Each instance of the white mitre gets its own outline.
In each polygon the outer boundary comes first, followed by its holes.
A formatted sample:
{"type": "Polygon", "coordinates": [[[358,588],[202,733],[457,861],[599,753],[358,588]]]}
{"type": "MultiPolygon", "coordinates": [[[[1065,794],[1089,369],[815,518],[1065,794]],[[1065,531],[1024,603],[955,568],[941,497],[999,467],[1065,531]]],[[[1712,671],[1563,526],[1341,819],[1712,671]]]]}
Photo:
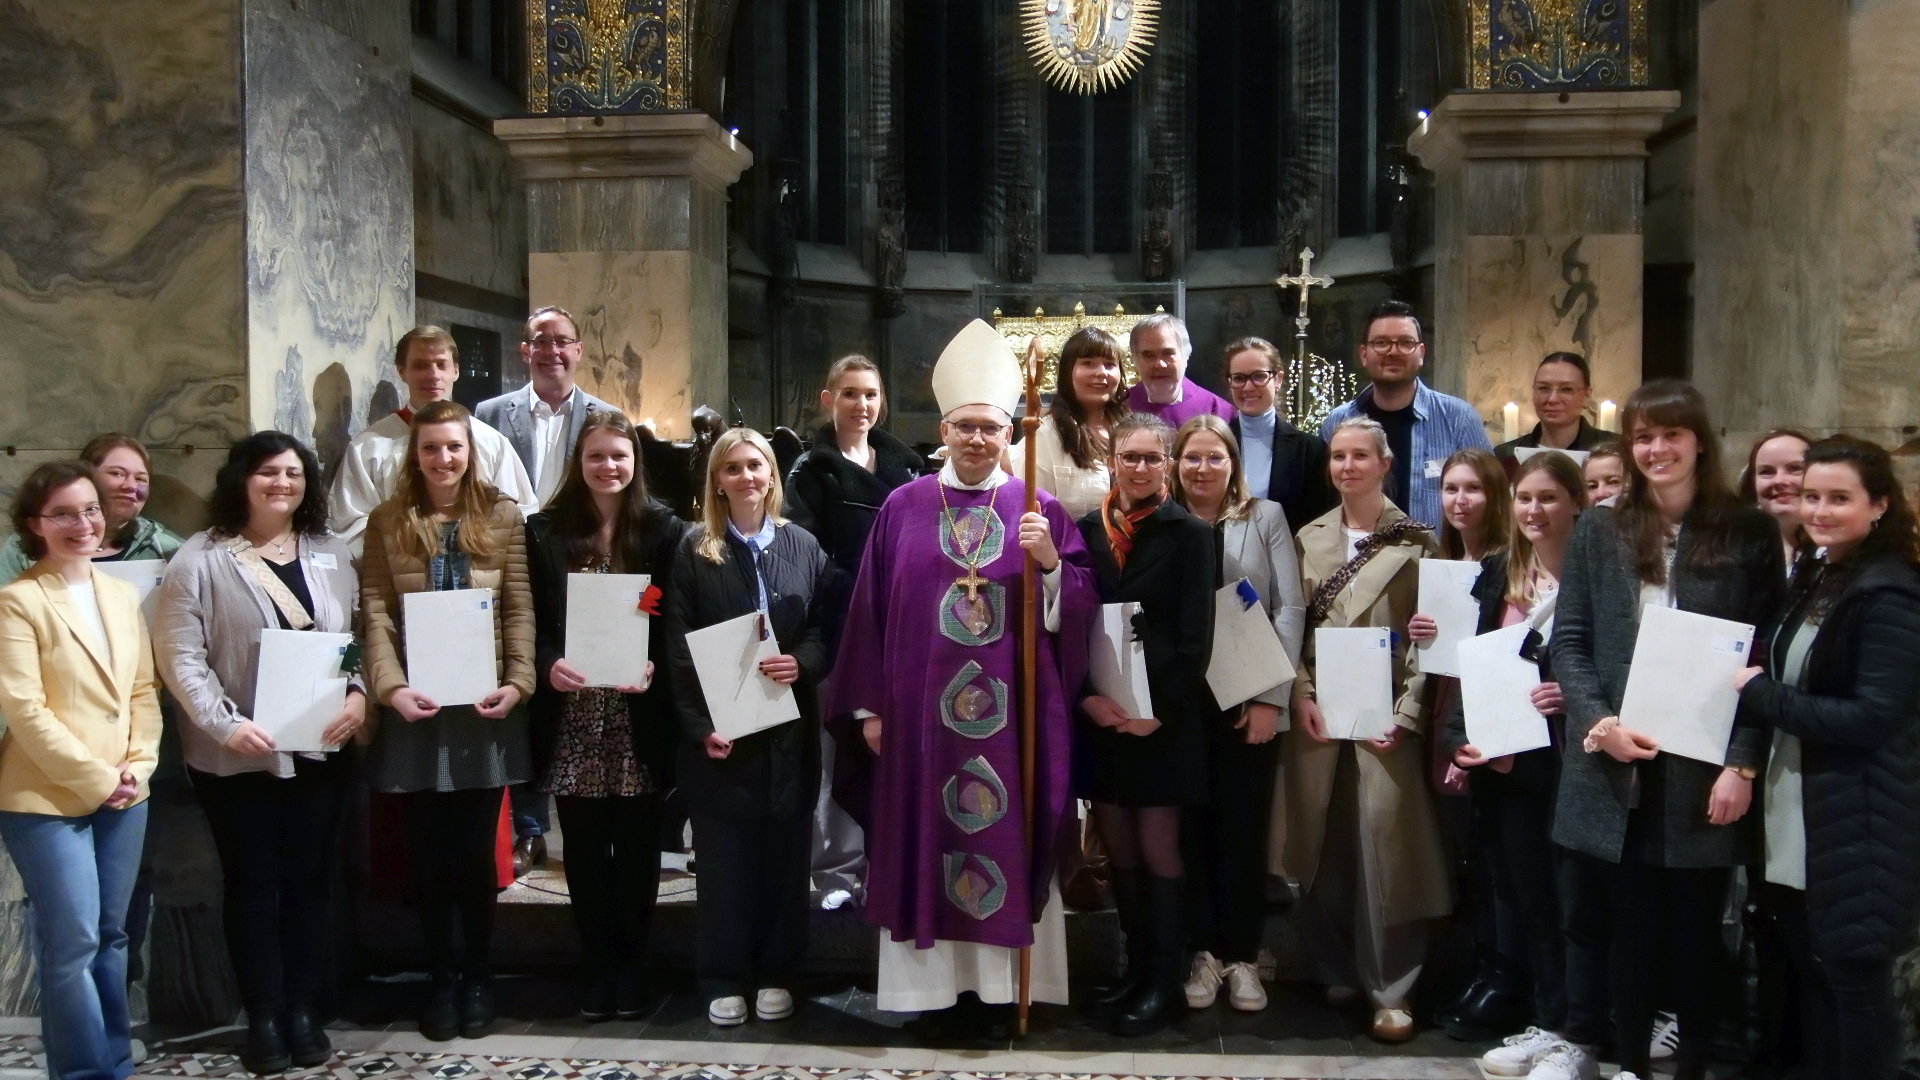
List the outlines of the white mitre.
{"type": "Polygon", "coordinates": [[[1010,417],[1014,415],[1025,388],[1020,364],[1011,348],[997,330],[983,320],[974,319],[948,343],[934,367],[931,380],[933,393],[943,418],[959,408],[974,405],[989,405],[1000,409],[1010,417]]]}

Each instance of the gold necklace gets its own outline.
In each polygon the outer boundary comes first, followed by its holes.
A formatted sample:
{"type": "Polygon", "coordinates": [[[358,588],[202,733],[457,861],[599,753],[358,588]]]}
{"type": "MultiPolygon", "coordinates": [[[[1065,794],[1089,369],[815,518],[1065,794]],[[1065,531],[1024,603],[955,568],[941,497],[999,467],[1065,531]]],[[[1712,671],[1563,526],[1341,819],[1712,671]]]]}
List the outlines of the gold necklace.
{"type": "Polygon", "coordinates": [[[967,574],[955,580],[954,584],[967,590],[967,610],[966,623],[969,630],[977,636],[983,634],[991,627],[992,621],[988,603],[979,595],[979,587],[990,582],[978,573],[980,558],[990,531],[990,525],[999,488],[1004,485],[995,485],[991,492],[979,539],[971,552],[967,551],[958,518],[948,503],[944,482],[939,482],[939,488],[944,519],[959,561],[967,568],[967,574]]]}

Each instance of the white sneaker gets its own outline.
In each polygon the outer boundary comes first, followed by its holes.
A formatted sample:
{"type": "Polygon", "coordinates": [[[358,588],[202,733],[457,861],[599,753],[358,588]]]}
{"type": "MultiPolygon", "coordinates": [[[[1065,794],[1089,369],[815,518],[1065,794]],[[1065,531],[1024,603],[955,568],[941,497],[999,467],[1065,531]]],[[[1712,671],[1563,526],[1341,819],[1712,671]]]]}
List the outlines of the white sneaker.
{"type": "Polygon", "coordinates": [[[820,905],[821,910],[837,910],[852,900],[854,895],[847,889],[835,889],[828,892],[821,898],[820,905]]]}
{"type": "Polygon", "coordinates": [[[737,1026],[743,1024],[747,1017],[747,1003],[744,996],[734,995],[713,999],[709,1004],[709,1021],[716,1026],[737,1026]]]}
{"type": "Polygon", "coordinates": [[[1629,1071],[1622,1071],[1615,1074],[1613,1080],[1639,1080],[1636,1074],[1629,1071]]]}
{"type": "Polygon", "coordinates": [[[1211,953],[1203,950],[1194,957],[1189,977],[1183,986],[1188,1008],[1197,1010],[1209,1008],[1215,1003],[1224,975],[1224,968],[1211,953]]]}
{"type": "Polygon", "coordinates": [[[1599,1080],[1599,1063],[1591,1053],[1575,1044],[1560,1041],[1539,1061],[1527,1075],[1527,1080],[1599,1080]]]}
{"type": "Polygon", "coordinates": [[[1662,1012],[1657,1016],[1650,1043],[1649,1056],[1650,1060],[1655,1062],[1669,1060],[1676,1054],[1679,1041],[1679,1023],[1676,1014],[1662,1012]]]}
{"type": "Polygon", "coordinates": [[[1493,1048],[1481,1057],[1480,1062],[1485,1073],[1493,1077],[1526,1077],[1537,1063],[1563,1041],[1555,1033],[1530,1026],[1524,1033],[1505,1038],[1503,1045],[1493,1048]]]}
{"type": "Polygon", "coordinates": [[[1259,1012],[1268,1006],[1268,998],[1257,969],[1252,963],[1237,962],[1226,966],[1225,971],[1229,992],[1229,1004],[1236,1010],[1246,1012],[1259,1012]]]}
{"type": "Polygon", "coordinates": [[[784,1020],[792,1015],[795,1007],[793,997],[788,990],[780,988],[768,988],[758,991],[755,1001],[755,1014],[761,1021],[773,1021],[784,1020]]]}

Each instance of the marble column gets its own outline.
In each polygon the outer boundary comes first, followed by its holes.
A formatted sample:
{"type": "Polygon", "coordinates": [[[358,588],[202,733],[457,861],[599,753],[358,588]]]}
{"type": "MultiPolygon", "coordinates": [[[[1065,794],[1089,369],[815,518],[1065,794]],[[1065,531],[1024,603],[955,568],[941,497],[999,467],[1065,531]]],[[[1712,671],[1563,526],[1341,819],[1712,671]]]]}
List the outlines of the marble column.
{"type": "Polygon", "coordinates": [[[578,379],[587,390],[621,407],[636,421],[649,420],[663,438],[688,438],[692,410],[703,403],[727,414],[727,371],[726,190],[752,162],[752,155],[739,141],[702,112],[499,119],[493,129],[519,163],[528,186],[529,296],[532,306],[557,305],[577,316],[585,348],[578,379]]]}
{"type": "Polygon", "coordinates": [[[1565,350],[1586,356],[1594,372],[1594,400],[1620,400],[1640,382],[1641,358],[1645,141],[1680,100],[1676,91],[1616,91],[1458,93],[1443,99],[1409,141],[1409,150],[1435,175],[1435,306],[1428,371],[1435,387],[1469,400],[1487,421],[1494,442],[1501,439],[1501,410],[1508,401],[1520,403],[1523,432],[1535,422],[1530,406],[1531,376],[1544,354],[1565,350]]]}
{"type": "Polygon", "coordinates": [[[1895,446],[1912,442],[1920,420],[1920,0],[1720,0],[1701,9],[1696,193],[1694,377],[1713,402],[1730,444],[1739,451],[1757,433],[1785,424],[1824,433],[1842,429],[1895,446]]]}

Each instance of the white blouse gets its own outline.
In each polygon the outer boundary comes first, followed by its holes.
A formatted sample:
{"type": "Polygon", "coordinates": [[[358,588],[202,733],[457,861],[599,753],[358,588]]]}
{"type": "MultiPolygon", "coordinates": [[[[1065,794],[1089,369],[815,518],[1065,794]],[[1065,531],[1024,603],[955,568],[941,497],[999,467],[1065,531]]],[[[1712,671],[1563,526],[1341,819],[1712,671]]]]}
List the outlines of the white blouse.
{"type": "Polygon", "coordinates": [[[1025,457],[1030,444],[1036,456],[1036,486],[1055,497],[1075,521],[1099,508],[1111,487],[1111,477],[1104,462],[1097,462],[1089,469],[1078,468],[1065,448],[1057,426],[1050,415],[1042,421],[1031,438],[1008,448],[1011,475],[1023,478],[1025,457]]]}

